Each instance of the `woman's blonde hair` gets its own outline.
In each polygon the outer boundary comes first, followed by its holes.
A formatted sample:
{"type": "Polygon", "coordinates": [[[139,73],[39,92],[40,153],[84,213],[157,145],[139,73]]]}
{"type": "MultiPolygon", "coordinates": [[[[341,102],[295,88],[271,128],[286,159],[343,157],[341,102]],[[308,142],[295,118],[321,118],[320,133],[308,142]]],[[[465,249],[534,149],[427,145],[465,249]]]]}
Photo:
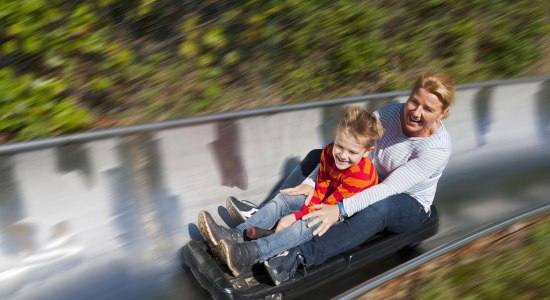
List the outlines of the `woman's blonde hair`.
{"type": "Polygon", "coordinates": [[[353,137],[356,141],[364,146],[368,149],[372,147],[376,141],[382,137],[384,130],[379,120],[371,113],[363,107],[355,106],[344,106],[337,128],[339,130],[343,130],[353,137]]]}
{"type": "Polygon", "coordinates": [[[442,73],[427,73],[429,74],[424,74],[418,77],[416,81],[412,90],[411,95],[415,93],[418,89],[423,88],[428,92],[437,96],[437,97],[443,106],[444,117],[447,117],[447,112],[449,107],[454,104],[454,100],[455,94],[456,89],[454,83],[451,78],[447,75],[442,73]]]}

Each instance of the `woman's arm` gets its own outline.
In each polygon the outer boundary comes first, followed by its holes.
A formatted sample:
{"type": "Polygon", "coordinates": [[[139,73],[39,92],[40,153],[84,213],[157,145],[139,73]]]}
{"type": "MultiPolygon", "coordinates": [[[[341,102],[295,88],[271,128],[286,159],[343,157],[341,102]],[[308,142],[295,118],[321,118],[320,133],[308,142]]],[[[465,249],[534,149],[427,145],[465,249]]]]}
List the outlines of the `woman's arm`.
{"type": "MultiPolygon", "coordinates": [[[[433,149],[433,151],[425,151],[426,153],[418,158],[411,160],[391,173],[382,183],[375,185],[349,198],[343,200],[344,209],[348,217],[371,204],[386,198],[392,195],[404,192],[411,187],[427,179],[448,161],[449,153],[441,149],[433,149]]],[[[306,220],[312,218],[314,219],[308,224],[309,228],[319,223],[320,224],[313,234],[321,236],[333,225],[338,221],[340,214],[338,206],[322,204],[314,206],[317,210],[306,215],[302,219],[306,220]]]]}
{"type": "Polygon", "coordinates": [[[366,189],[372,188],[377,181],[378,176],[374,170],[374,166],[371,166],[373,171],[368,174],[361,172],[347,175],[340,186],[320,205],[313,205],[312,207],[318,210],[301,217],[304,219],[315,218],[307,225],[310,227],[320,222],[320,224],[313,234],[321,236],[334,224],[340,219],[340,211],[337,202],[341,201],[344,197],[348,197],[366,189]]]}
{"type": "Polygon", "coordinates": [[[426,180],[438,171],[441,167],[447,163],[450,154],[444,149],[430,149],[425,151],[417,158],[411,160],[395,170],[381,183],[359,193],[349,198],[343,200],[344,208],[345,212],[350,216],[372,204],[393,195],[405,192],[412,187],[426,180]]]}
{"type": "Polygon", "coordinates": [[[306,184],[312,187],[315,187],[316,182],[320,168],[320,162],[316,167],[310,174],[302,183],[302,184],[306,184]]]}

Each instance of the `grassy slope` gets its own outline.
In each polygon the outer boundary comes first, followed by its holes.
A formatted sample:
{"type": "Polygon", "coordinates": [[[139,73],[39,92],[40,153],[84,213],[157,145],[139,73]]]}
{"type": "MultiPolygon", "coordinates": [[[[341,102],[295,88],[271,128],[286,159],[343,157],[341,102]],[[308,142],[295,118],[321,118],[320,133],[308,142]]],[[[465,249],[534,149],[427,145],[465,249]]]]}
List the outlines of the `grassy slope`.
{"type": "Polygon", "coordinates": [[[462,248],[449,253],[421,266],[415,270],[406,274],[364,294],[360,299],[550,299],[550,213],[542,216],[515,224],[505,229],[482,238],[462,248]]]}

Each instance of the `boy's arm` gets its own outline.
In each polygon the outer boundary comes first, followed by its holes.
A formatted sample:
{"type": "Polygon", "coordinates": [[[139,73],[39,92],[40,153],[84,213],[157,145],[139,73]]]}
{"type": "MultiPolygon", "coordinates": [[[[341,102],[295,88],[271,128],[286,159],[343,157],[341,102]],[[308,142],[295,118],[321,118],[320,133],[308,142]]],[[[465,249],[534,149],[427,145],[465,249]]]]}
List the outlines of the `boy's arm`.
{"type": "Polygon", "coordinates": [[[296,221],[300,219],[309,212],[309,205],[320,204],[321,200],[320,202],[319,198],[314,195],[309,203],[311,204],[307,205],[303,205],[300,211],[294,213],[294,216],[296,217],[296,221]]]}
{"type": "MultiPolygon", "coordinates": [[[[333,205],[362,191],[378,183],[378,176],[375,170],[374,166],[371,161],[367,158],[365,162],[365,169],[363,170],[358,169],[356,170],[351,169],[345,174],[341,184],[337,188],[323,203],[333,205]]],[[[351,168],[359,168],[355,166],[351,168]]]]}

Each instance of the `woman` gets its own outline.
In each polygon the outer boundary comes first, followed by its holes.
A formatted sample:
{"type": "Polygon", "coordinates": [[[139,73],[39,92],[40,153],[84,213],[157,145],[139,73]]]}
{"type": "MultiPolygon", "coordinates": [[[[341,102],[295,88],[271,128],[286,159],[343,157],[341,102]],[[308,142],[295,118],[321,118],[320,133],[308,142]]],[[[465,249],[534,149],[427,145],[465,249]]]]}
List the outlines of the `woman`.
{"type": "MultiPolygon", "coordinates": [[[[369,238],[383,230],[398,233],[410,231],[422,225],[430,216],[430,208],[435,195],[437,183],[449,159],[451,152],[451,139],[442,122],[447,116],[454,99],[455,88],[449,77],[443,74],[429,74],[418,78],[406,103],[391,104],[382,108],[375,112],[385,130],[384,136],[379,140],[374,150],[374,165],[381,179],[381,183],[343,201],[343,207],[324,205],[319,205],[317,211],[307,214],[303,219],[314,218],[310,226],[320,225],[314,232],[315,238],[283,255],[271,259],[264,263],[273,280],[277,284],[291,278],[300,264],[307,266],[316,265],[333,256],[358,246],[369,238]]],[[[310,199],[318,170],[318,166],[303,183],[296,187],[282,190],[289,195],[306,195],[310,199]]],[[[287,224],[279,224],[275,230],[281,230],[287,224]]]]}

